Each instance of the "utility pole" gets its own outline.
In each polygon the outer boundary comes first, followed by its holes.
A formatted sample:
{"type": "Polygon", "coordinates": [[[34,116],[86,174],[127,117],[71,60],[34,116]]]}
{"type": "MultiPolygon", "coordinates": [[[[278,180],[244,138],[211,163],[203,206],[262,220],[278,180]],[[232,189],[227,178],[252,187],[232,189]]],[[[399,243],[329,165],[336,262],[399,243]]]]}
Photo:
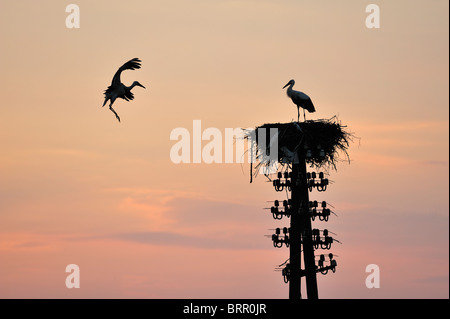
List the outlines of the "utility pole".
{"type": "MultiPolygon", "coordinates": [[[[274,220],[280,220],[284,217],[290,218],[290,227],[279,227],[275,229],[275,233],[267,236],[272,238],[274,248],[281,248],[284,244],[289,250],[289,258],[275,269],[281,271],[285,283],[289,283],[289,299],[302,299],[301,287],[302,277],[305,277],[306,298],[311,299],[318,299],[317,273],[327,274],[330,270],[336,272],[337,263],[332,253],[328,253],[328,261],[325,254],[316,254],[318,249],[329,250],[333,242],[340,242],[329,235],[328,229],[313,228],[313,222],[316,218],[322,222],[327,222],[332,211],[327,207],[327,202],[310,201],[310,193],[314,190],[320,192],[326,191],[329,181],[325,176],[324,172],[307,172],[307,166],[319,168],[326,164],[335,166],[335,156],[337,147],[345,152],[352,135],[344,131],[340,124],[332,120],[324,120],[310,121],[299,123],[270,123],[259,127],[254,131],[276,128],[282,132],[278,134],[278,150],[276,171],[271,170],[265,174],[272,183],[276,191],[286,195],[286,200],[274,200],[270,211],[274,220]],[[276,178],[270,177],[276,174],[276,178]]],[[[260,163],[269,166],[272,162],[261,157],[260,163]]],[[[258,145],[263,150],[267,150],[267,145],[260,141],[262,145],[258,145]]]]}
{"type": "Polygon", "coordinates": [[[305,270],[307,295],[308,299],[318,299],[318,293],[314,255],[314,249],[312,241],[312,230],[311,221],[309,213],[309,195],[307,178],[305,155],[299,153],[299,163],[293,163],[292,167],[291,188],[292,212],[290,224],[290,268],[289,299],[301,299],[301,253],[303,245],[303,254],[305,270]]]}
{"type": "MultiPolygon", "coordinates": [[[[297,180],[299,183],[299,192],[298,196],[300,197],[299,201],[301,204],[299,211],[299,219],[301,237],[301,241],[303,248],[303,254],[305,267],[306,285],[308,299],[318,299],[318,292],[316,274],[316,269],[314,255],[314,249],[312,241],[312,229],[311,220],[309,212],[309,196],[305,153],[299,154],[300,163],[299,164],[299,172],[297,180]]],[[[297,195],[292,192],[292,196],[297,195]]],[[[291,224],[293,221],[291,217],[291,224]]]]}
{"type": "MultiPolygon", "coordinates": [[[[301,299],[301,278],[305,276],[307,299],[318,299],[317,272],[327,274],[329,270],[335,272],[337,264],[333,258],[333,254],[328,254],[329,260],[329,265],[325,265],[325,255],[321,254],[316,266],[315,249],[330,249],[333,241],[338,241],[331,237],[328,230],[312,229],[312,222],[316,217],[321,221],[328,221],[331,212],[324,200],[320,205],[317,201],[309,201],[309,193],[314,189],[320,192],[325,191],[328,185],[328,179],[323,177],[325,173],[307,172],[307,159],[313,155],[310,149],[301,149],[284,172],[277,172],[277,179],[272,181],[274,187],[277,192],[287,191],[288,199],[283,201],[275,200],[274,205],[270,209],[274,219],[279,220],[284,216],[290,218],[290,227],[276,228],[276,232],[272,236],[273,246],[279,248],[284,245],[289,248],[289,263],[285,262],[285,267],[281,269],[285,283],[289,283],[289,299],[301,299]],[[304,267],[302,270],[302,255],[304,267]]],[[[323,150],[319,150],[319,156],[323,150]]]]}
{"type": "Polygon", "coordinates": [[[301,183],[300,172],[299,168],[300,164],[292,164],[291,185],[291,207],[290,236],[290,244],[289,248],[290,258],[289,256],[290,264],[289,295],[289,299],[301,299],[301,276],[300,272],[301,268],[301,228],[302,230],[300,211],[301,211],[302,193],[300,185],[301,183]]]}

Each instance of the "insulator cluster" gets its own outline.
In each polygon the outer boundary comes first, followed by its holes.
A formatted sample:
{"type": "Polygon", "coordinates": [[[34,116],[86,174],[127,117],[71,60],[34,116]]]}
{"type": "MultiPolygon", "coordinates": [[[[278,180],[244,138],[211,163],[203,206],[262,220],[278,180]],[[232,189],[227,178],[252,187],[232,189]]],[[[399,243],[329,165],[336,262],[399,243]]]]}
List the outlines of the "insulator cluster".
{"type": "Polygon", "coordinates": [[[281,202],[282,206],[283,207],[280,207],[280,203],[279,199],[274,201],[274,206],[271,207],[270,210],[274,219],[280,220],[283,216],[290,217],[291,213],[291,201],[289,198],[288,200],[284,200],[281,202]]]}
{"type": "MultiPolygon", "coordinates": [[[[326,201],[319,202],[316,200],[312,201],[300,201],[299,206],[299,211],[307,211],[312,222],[316,220],[327,222],[332,212],[329,207],[326,201]]],[[[311,236],[309,241],[315,250],[321,249],[325,250],[329,250],[334,242],[340,242],[331,236],[327,229],[322,230],[315,228],[299,237],[302,245],[305,245],[305,236],[311,236]]],[[[300,176],[296,179],[296,185],[307,187],[309,192],[316,190],[320,192],[326,191],[330,181],[325,177],[323,172],[307,172],[306,175],[300,176]]],[[[293,214],[291,197],[284,200],[274,200],[270,210],[272,217],[276,220],[280,220],[284,217],[290,218],[293,214]]],[[[327,274],[330,270],[335,273],[337,264],[332,253],[327,255],[321,254],[316,257],[316,261],[315,269],[316,273],[327,274]]],[[[277,172],[276,179],[272,180],[273,188],[278,192],[287,191],[291,194],[293,176],[291,171],[277,172]]],[[[291,243],[290,227],[275,228],[275,233],[270,235],[274,247],[279,248],[284,247],[289,247],[291,243]]],[[[275,268],[281,270],[284,282],[288,283],[290,278],[291,270],[290,262],[285,262],[282,267],[275,268]]],[[[306,270],[299,269],[301,276],[306,276],[306,270]]],[[[324,152],[321,148],[317,152],[324,152]]],[[[307,151],[306,156],[309,156],[307,151]]]]}
{"type": "Polygon", "coordinates": [[[324,178],[324,173],[322,172],[321,171],[318,175],[318,179],[316,172],[313,172],[309,173],[308,171],[307,176],[307,183],[310,193],[314,187],[315,188],[320,192],[326,191],[329,181],[327,178],[324,178]]]}
{"type": "Polygon", "coordinates": [[[321,254],[319,257],[318,263],[316,267],[317,272],[319,272],[325,275],[330,270],[334,273],[336,270],[337,263],[335,259],[332,258],[334,257],[332,253],[329,253],[328,256],[328,261],[325,260],[326,258],[324,254],[321,254]],[[328,264],[325,263],[327,262],[328,264]]]}
{"type": "Polygon", "coordinates": [[[277,192],[280,192],[286,189],[289,191],[291,191],[291,172],[285,171],[284,173],[280,172],[277,173],[277,178],[272,181],[273,186],[277,192]]]}
{"type": "Polygon", "coordinates": [[[315,149],[306,149],[306,159],[311,159],[309,158],[315,157],[324,158],[326,154],[325,155],[325,150],[320,146],[322,145],[317,145],[317,148],[315,149]]]}
{"type": "Polygon", "coordinates": [[[332,212],[328,207],[327,209],[327,205],[326,201],[322,201],[320,205],[320,209],[318,209],[319,203],[316,201],[310,201],[309,204],[309,212],[312,220],[313,222],[317,216],[320,221],[328,221],[329,217],[332,212]]]}
{"type": "Polygon", "coordinates": [[[322,237],[320,234],[321,231],[318,229],[313,229],[312,232],[312,241],[315,249],[322,248],[320,249],[325,249],[329,250],[330,249],[333,242],[333,238],[332,237],[328,235],[328,230],[326,229],[325,228],[322,232],[322,237]]]}
{"type": "Polygon", "coordinates": [[[289,235],[290,228],[284,227],[281,229],[282,228],[277,228],[276,227],[275,232],[272,236],[272,239],[274,247],[279,248],[283,246],[284,243],[286,247],[289,247],[290,240],[289,235]],[[283,233],[283,235],[281,235],[281,230],[283,233]]]}
{"type": "MultiPolygon", "coordinates": [[[[324,275],[326,275],[330,270],[334,273],[335,273],[337,265],[337,263],[332,253],[330,253],[327,255],[322,254],[318,256],[319,258],[315,267],[316,274],[317,273],[321,272],[320,273],[324,275]]],[[[290,279],[291,269],[290,265],[291,264],[287,263],[286,264],[283,268],[276,268],[281,271],[283,278],[283,282],[288,283],[290,279]]],[[[302,276],[303,274],[304,276],[305,270],[300,270],[302,276]]]]}
{"type": "Polygon", "coordinates": [[[282,272],[283,279],[285,283],[288,283],[290,279],[290,265],[289,263],[281,270],[282,272]]]}

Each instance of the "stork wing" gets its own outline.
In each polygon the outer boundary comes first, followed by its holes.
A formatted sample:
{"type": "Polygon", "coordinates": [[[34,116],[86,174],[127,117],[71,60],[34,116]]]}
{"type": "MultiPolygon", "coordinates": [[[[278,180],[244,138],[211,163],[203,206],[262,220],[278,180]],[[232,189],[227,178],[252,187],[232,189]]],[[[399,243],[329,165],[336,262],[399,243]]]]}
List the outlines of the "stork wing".
{"type": "Polygon", "coordinates": [[[123,97],[123,99],[125,99],[127,101],[133,100],[134,98],[134,96],[132,92],[130,91],[129,91],[125,93],[123,97]]]}
{"type": "Polygon", "coordinates": [[[133,70],[141,68],[141,64],[139,63],[142,61],[137,58],[135,58],[130,60],[121,66],[115,74],[112,80],[112,82],[111,86],[116,86],[121,83],[120,76],[122,71],[127,70],[133,70]]]}
{"type": "Polygon", "coordinates": [[[311,113],[314,113],[315,112],[315,108],[313,104],[311,99],[309,97],[308,99],[304,104],[304,108],[311,113]]]}
{"type": "Polygon", "coordinates": [[[296,105],[301,107],[305,109],[311,113],[315,112],[315,108],[312,102],[312,101],[308,95],[302,92],[298,91],[293,91],[292,95],[291,93],[291,98],[292,100],[296,105]]]}
{"type": "Polygon", "coordinates": [[[303,99],[302,106],[302,107],[311,113],[315,112],[315,108],[312,101],[308,95],[302,92],[298,92],[300,97],[302,101],[303,99]]]}

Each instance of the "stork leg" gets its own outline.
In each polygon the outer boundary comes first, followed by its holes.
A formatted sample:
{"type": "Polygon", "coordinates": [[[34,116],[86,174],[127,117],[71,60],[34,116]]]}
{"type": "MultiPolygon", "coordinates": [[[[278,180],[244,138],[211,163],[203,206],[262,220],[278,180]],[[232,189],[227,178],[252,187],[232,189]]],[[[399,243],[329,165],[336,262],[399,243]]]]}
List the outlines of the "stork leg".
{"type": "Polygon", "coordinates": [[[112,107],[112,103],[109,107],[109,108],[114,114],[120,123],[120,118],[113,108],[112,107]]]}
{"type": "Polygon", "coordinates": [[[299,106],[298,108],[298,123],[299,121],[300,115],[299,110],[299,106]]]}
{"type": "Polygon", "coordinates": [[[303,109],[304,117],[304,121],[306,122],[305,109],[303,109]]]}

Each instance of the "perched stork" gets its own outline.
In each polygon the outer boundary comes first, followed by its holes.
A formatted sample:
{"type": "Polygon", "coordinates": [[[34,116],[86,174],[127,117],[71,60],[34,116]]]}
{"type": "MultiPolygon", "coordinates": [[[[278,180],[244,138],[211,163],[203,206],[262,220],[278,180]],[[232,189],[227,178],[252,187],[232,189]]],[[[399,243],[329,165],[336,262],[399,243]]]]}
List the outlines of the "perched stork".
{"type": "Polygon", "coordinates": [[[113,104],[117,98],[121,98],[127,101],[135,99],[131,90],[134,86],[138,86],[146,88],[137,81],[134,81],[131,86],[128,87],[121,83],[120,76],[123,70],[133,70],[141,68],[140,60],[138,58],[134,58],[124,64],[118,69],[113,78],[110,86],[104,92],[105,96],[105,100],[102,106],[106,106],[105,105],[109,99],[110,101],[109,108],[115,115],[120,123],[120,118],[112,107],[113,104]]]}
{"type": "Polygon", "coordinates": [[[304,118],[306,122],[305,112],[305,108],[308,112],[312,113],[315,112],[315,108],[309,96],[302,92],[294,90],[291,88],[294,86],[295,82],[294,80],[290,80],[283,88],[283,89],[289,85],[288,89],[287,90],[287,95],[292,99],[293,103],[297,105],[298,111],[298,122],[300,117],[299,108],[303,108],[304,118]]]}

